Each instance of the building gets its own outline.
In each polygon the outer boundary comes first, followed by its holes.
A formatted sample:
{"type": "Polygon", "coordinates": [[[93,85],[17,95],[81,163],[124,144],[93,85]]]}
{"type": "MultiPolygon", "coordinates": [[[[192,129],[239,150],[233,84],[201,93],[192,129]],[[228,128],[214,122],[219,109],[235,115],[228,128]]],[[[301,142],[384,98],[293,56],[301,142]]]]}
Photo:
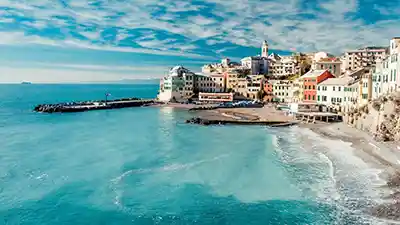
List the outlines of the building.
{"type": "Polygon", "coordinates": [[[322,82],[329,78],[334,78],[334,75],[327,70],[311,70],[300,78],[303,83],[303,96],[304,96],[302,101],[305,102],[316,103],[317,101],[317,85],[322,82]]]}
{"type": "Polygon", "coordinates": [[[263,84],[264,96],[264,101],[267,102],[273,102],[274,98],[273,90],[273,86],[272,82],[268,80],[264,80],[263,84]]]}
{"type": "Polygon", "coordinates": [[[329,78],[322,82],[317,85],[317,103],[327,105],[325,106],[341,105],[346,101],[347,101],[346,95],[347,87],[351,84],[355,83],[354,79],[350,77],[344,77],[340,78],[329,78]]]}
{"type": "Polygon", "coordinates": [[[372,73],[368,72],[362,76],[362,77],[359,83],[359,90],[358,104],[359,106],[367,104],[372,98],[372,73]]]}
{"type": "Polygon", "coordinates": [[[211,92],[217,93],[226,92],[226,79],[224,75],[225,74],[212,74],[208,76],[210,76],[213,82],[213,91],[211,92]]]}
{"type": "Polygon", "coordinates": [[[293,54],[293,58],[295,62],[296,66],[295,67],[295,72],[299,77],[303,75],[308,72],[311,68],[312,62],[312,57],[311,57],[305,53],[298,52],[293,54]]]}
{"type": "Polygon", "coordinates": [[[217,102],[229,102],[233,101],[233,93],[206,93],[200,92],[199,95],[199,101],[217,102]]]}
{"type": "Polygon", "coordinates": [[[355,70],[359,68],[365,67],[370,68],[374,67],[376,64],[376,60],[379,59],[383,59],[386,57],[387,53],[387,48],[383,47],[365,47],[367,48],[363,48],[356,50],[347,51],[344,56],[343,59],[344,59],[343,66],[345,70],[355,70]]]}
{"type": "Polygon", "coordinates": [[[295,60],[295,57],[291,56],[281,56],[277,54],[273,53],[268,56],[269,65],[268,72],[269,77],[270,76],[277,77],[285,77],[296,74],[297,73],[296,68],[297,64],[295,60]]]}
{"type": "Polygon", "coordinates": [[[292,98],[291,102],[302,102],[304,98],[304,82],[299,78],[298,78],[294,80],[292,84],[292,98]]]}
{"type": "Polygon", "coordinates": [[[196,74],[185,68],[181,66],[176,66],[170,70],[167,76],[161,78],[160,83],[160,88],[158,98],[161,101],[179,101],[190,98],[195,94],[200,92],[211,93],[220,93],[225,91],[226,87],[226,82],[225,78],[223,74],[211,74],[213,75],[196,74]]]}
{"type": "Polygon", "coordinates": [[[249,69],[250,69],[250,74],[255,75],[267,75],[268,73],[268,62],[267,58],[268,54],[268,45],[267,41],[264,41],[261,48],[261,56],[251,56],[241,59],[241,63],[242,67],[249,69]]]}
{"type": "Polygon", "coordinates": [[[189,98],[193,93],[195,85],[196,80],[195,79],[196,75],[192,72],[185,68],[181,66],[177,66],[172,68],[169,72],[168,76],[161,78],[160,84],[160,88],[158,98],[161,101],[169,101],[180,100],[184,98],[189,98]]]}
{"type": "Polygon", "coordinates": [[[273,85],[273,91],[274,101],[279,102],[284,102],[289,103],[287,102],[292,102],[293,94],[293,90],[292,81],[284,80],[272,80],[270,81],[273,85]]]}
{"type": "Polygon", "coordinates": [[[378,59],[376,62],[376,67],[372,69],[372,99],[375,99],[381,96],[381,95],[390,93],[395,91],[399,91],[400,89],[400,38],[393,38],[390,42],[389,54],[383,59],[378,59]]]}
{"type": "Polygon", "coordinates": [[[264,74],[268,74],[268,61],[266,57],[258,56],[251,56],[241,59],[241,65],[245,68],[251,69],[250,70],[250,74],[256,74],[254,75],[264,74]]]}
{"type": "Polygon", "coordinates": [[[231,62],[229,58],[225,58],[221,60],[221,63],[207,64],[202,67],[202,73],[206,74],[223,73],[231,69],[234,69],[242,67],[240,66],[242,65],[236,62],[231,62]]]}
{"type": "Polygon", "coordinates": [[[358,99],[359,95],[359,89],[358,91],[359,86],[359,82],[355,81],[357,82],[351,83],[345,87],[344,88],[344,98],[342,104],[342,112],[347,112],[351,111],[356,108],[357,108],[358,99]]]}
{"type": "Polygon", "coordinates": [[[247,76],[237,71],[228,71],[223,74],[225,78],[226,82],[226,91],[229,92],[235,92],[235,93],[243,96],[247,96],[247,76]]]}
{"type": "Polygon", "coordinates": [[[246,97],[248,97],[253,99],[257,99],[258,98],[258,94],[263,88],[263,83],[264,79],[265,79],[263,75],[250,75],[246,77],[247,81],[246,88],[247,86],[247,90],[246,97]]]}
{"type": "Polygon", "coordinates": [[[317,70],[327,70],[331,72],[335,77],[337,77],[341,76],[341,67],[342,63],[340,59],[335,57],[330,57],[332,58],[318,58],[318,61],[314,61],[312,67],[312,69],[317,70]]]}

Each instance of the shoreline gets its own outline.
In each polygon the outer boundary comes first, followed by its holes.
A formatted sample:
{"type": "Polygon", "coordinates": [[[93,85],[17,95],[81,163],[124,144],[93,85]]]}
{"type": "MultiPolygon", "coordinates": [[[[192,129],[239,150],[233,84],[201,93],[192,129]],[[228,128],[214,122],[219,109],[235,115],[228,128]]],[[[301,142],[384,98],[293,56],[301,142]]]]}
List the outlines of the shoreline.
{"type": "MultiPolygon", "coordinates": [[[[331,123],[318,122],[314,124],[306,124],[300,122],[294,126],[308,129],[324,138],[336,141],[340,141],[348,143],[354,149],[353,153],[359,158],[372,168],[376,168],[383,171],[376,175],[385,183],[374,188],[381,189],[382,193],[381,198],[382,202],[377,202],[368,208],[365,213],[380,220],[391,223],[400,223],[400,151],[396,152],[398,143],[385,143],[375,141],[371,135],[365,132],[349,126],[343,122],[331,123]]],[[[234,108],[222,109],[200,110],[201,111],[192,112],[202,118],[211,119],[245,120],[252,121],[258,121],[262,120],[271,121],[278,120],[290,122],[298,121],[292,117],[286,116],[284,112],[276,110],[273,106],[268,105],[261,108],[234,108]]],[[[177,108],[191,108],[178,106],[177,108]]]]}

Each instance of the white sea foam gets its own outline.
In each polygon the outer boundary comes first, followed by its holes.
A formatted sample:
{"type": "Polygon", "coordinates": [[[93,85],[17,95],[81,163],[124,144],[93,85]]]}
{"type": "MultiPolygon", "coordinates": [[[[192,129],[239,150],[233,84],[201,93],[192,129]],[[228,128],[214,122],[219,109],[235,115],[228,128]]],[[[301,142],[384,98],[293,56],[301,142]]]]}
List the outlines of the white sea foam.
{"type": "Polygon", "coordinates": [[[375,218],[368,215],[363,215],[360,208],[367,207],[374,202],[377,203],[382,202],[381,196],[387,194],[387,190],[378,188],[386,183],[379,175],[383,170],[379,168],[375,168],[353,153],[356,151],[349,143],[338,140],[333,140],[325,138],[318,134],[308,129],[294,127],[289,129],[271,131],[279,138],[274,138],[274,143],[277,153],[289,163],[295,164],[302,163],[312,160],[315,160],[307,165],[311,168],[305,170],[311,170],[306,176],[311,176],[315,179],[313,183],[309,183],[309,178],[302,181],[298,179],[300,187],[306,190],[311,189],[319,200],[326,202],[330,202],[345,212],[353,214],[358,214],[367,221],[374,221],[375,225],[375,218]],[[325,164],[324,169],[312,170],[314,164],[316,165],[321,164],[325,164]],[[363,202],[365,205],[353,207],[352,202],[363,202]],[[283,138],[287,144],[278,141],[283,138]]]}
{"type": "Polygon", "coordinates": [[[209,159],[205,159],[192,162],[183,164],[171,164],[160,167],[154,168],[143,168],[139,169],[129,170],[125,172],[119,176],[111,180],[112,186],[111,184],[111,188],[114,192],[115,193],[114,204],[121,208],[122,210],[126,211],[130,211],[130,209],[122,205],[121,199],[123,196],[124,192],[123,190],[118,188],[117,185],[127,176],[133,174],[139,174],[156,173],[171,172],[178,171],[195,167],[202,164],[219,160],[223,158],[229,157],[229,154],[222,154],[220,155],[209,159]]]}

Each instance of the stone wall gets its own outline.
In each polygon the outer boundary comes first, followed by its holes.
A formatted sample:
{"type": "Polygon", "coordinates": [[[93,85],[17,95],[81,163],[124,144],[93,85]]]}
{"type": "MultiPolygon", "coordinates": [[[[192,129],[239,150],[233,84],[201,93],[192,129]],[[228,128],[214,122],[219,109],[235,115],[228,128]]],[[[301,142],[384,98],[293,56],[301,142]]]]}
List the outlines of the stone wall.
{"type": "Polygon", "coordinates": [[[400,92],[396,92],[386,96],[382,96],[378,99],[369,102],[369,103],[358,108],[345,113],[344,122],[358,129],[371,133],[377,141],[400,141],[400,92]]]}

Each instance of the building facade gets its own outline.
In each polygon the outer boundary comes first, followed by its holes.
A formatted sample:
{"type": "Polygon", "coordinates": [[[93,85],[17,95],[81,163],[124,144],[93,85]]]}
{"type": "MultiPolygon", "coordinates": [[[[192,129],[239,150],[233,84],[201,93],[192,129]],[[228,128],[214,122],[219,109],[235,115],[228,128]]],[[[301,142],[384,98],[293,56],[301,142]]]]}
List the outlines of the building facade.
{"type": "Polygon", "coordinates": [[[250,74],[256,75],[263,74],[268,74],[268,61],[266,57],[258,56],[249,56],[251,57],[246,57],[242,59],[241,60],[241,65],[245,68],[249,69],[250,70],[250,74]]]}
{"type": "Polygon", "coordinates": [[[387,53],[387,48],[381,47],[365,47],[367,48],[363,48],[356,50],[347,51],[344,56],[343,59],[344,59],[343,66],[345,70],[355,70],[359,68],[371,68],[375,66],[376,64],[376,60],[379,59],[383,59],[386,57],[387,53]]]}
{"type": "Polygon", "coordinates": [[[312,103],[316,103],[317,101],[317,85],[325,80],[330,78],[334,78],[334,75],[327,70],[311,70],[300,78],[303,83],[303,94],[304,92],[303,102],[312,103]]]}
{"type": "Polygon", "coordinates": [[[317,103],[326,105],[327,106],[337,106],[342,105],[345,101],[346,100],[347,101],[346,95],[347,87],[351,84],[355,83],[353,79],[350,77],[345,77],[341,78],[329,78],[322,82],[317,85],[317,103]]]}
{"type": "Polygon", "coordinates": [[[341,75],[341,67],[342,63],[340,59],[335,57],[330,57],[332,58],[319,58],[319,60],[313,62],[312,69],[317,70],[327,70],[331,72],[335,77],[340,77],[341,75]]]}
{"type": "Polygon", "coordinates": [[[176,66],[170,70],[168,76],[161,78],[160,84],[160,88],[158,98],[161,101],[169,101],[178,100],[190,97],[193,93],[195,85],[196,80],[195,79],[196,75],[192,72],[185,68],[181,66],[176,66]]]}
{"type": "Polygon", "coordinates": [[[274,101],[279,102],[283,102],[288,103],[292,102],[293,96],[293,90],[292,81],[284,80],[271,80],[271,82],[273,85],[273,91],[274,101]]]}
{"type": "Polygon", "coordinates": [[[273,86],[272,82],[271,82],[268,80],[264,80],[263,84],[264,94],[264,101],[269,102],[273,102],[274,98],[273,90],[273,86]]]}
{"type": "Polygon", "coordinates": [[[273,53],[268,56],[269,65],[268,72],[269,77],[270,76],[277,77],[285,77],[296,74],[297,73],[296,68],[297,64],[294,56],[281,56],[277,54],[273,53]]]}
{"type": "Polygon", "coordinates": [[[400,38],[396,37],[398,38],[394,38],[390,41],[389,54],[382,60],[377,60],[376,67],[372,69],[372,99],[378,98],[382,95],[386,94],[400,90],[400,38]]]}

